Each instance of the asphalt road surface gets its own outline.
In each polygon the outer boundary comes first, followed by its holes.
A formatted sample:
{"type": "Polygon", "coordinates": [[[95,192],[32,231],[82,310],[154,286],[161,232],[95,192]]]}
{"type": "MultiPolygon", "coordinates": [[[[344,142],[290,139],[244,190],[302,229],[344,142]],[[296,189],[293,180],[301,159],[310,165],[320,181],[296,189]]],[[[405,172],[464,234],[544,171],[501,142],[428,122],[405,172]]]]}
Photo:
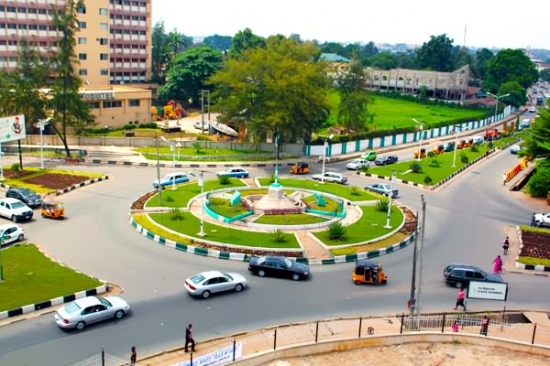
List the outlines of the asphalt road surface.
{"type": "MultiPolygon", "coordinates": [[[[0,328],[0,365],[68,365],[104,348],[106,352],[117,355],[127,355],[132,344],[143,355],[182,345],[185,327],[191,321],[195,327],[195,337],[199,340],[266,325],[349,315],[366,315],[405,312],[410,292],[412,246],[381,258],[391,282],[385,287],[356,287],[350,280],[353,263],[330,266],[311,266],[312,278],[304,283],[247,275],[247,263],[219,260],[187,254],[157,244],[137,233],[129,224],[128,209],[136,197],[149,190],[157,171],[153,168],[114,166],[77,166],[73,169],[102,172],[111,176],[108,181],[88,186],[63,196],[68,218],[60,222],[37,218],[31,222],[23,224],[30,240],[63,262],[87,274],[116,283],[124,288],[123,297],[131,303],[133,311],[131,315],[119,321],[91,326],[80,332],[64,332],[55,325],[51,313],[0,328]],[[245,274],[251,286],[241,294],[231,293],[202,300],[190,298],[183,287],[184,279],[197,272],[210,269],[236,271],[245,274]]],[[[442,270],[450,262],[462,262],[476,264],[488,270],[495,255],[500,253],[504,226],[527,223],[533,210],[514,200],[502,186],[500,179],[502,172],[512,167],[518,158],[505,151],[470,169],[441,190],[434,192],[397,184],[401,196],[399,200],[416,211],[420,211],[420,197],[423,193],[427,202],[425,241],[423,258],[421,311],[450,311],[454,305],[456,290],[442,282],[442,270]]],[[[468,310],[546,308],[550,300],[550,294],[547,290],[550,279],[544,277],[515,274],[503,274],[510,285],[508,302],[468,300],[468,310]]],[[[361,186],[377,180],[349,173],[350,184],[361,186]]],[[[267,176],[272,170],[251,168],[252,176],[267,176]]],[[[330,164],[330,170],[345,171],[345,163],[330,164]]],[[[312,173],[321,171],[321,164],[313,164],[312,173]]],[[[161,173],[171,172],[172,168],[165,168],[161,173]]]]}

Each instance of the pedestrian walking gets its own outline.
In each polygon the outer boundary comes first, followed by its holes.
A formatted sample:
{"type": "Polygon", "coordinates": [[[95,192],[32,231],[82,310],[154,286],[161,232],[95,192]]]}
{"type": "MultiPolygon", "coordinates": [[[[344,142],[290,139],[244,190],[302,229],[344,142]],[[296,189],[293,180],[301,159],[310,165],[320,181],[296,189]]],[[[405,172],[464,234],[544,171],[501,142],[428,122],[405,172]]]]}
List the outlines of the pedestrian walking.
{"type": "Polygon", "coordinates": [[[536,226],[536,213],[534,213],[532,214],[531,225],[529,226],[534,227],[536,226]]]}
{"type": "Polygon", "coordinates": [[[493,262],[494,266],[493,265],[493,270],[495,274],[500,274],[502,271],[502,265],[503,263],[500,255],[497,255],[493,262]]]}
{"type": "Polygon", "coordinates": [[[136,347],[132,345],[131,350],[130,365],[132,366],[136,365],[137,361],[137,356],[136,347]]]}
{"type": "Polygon", "coordinates": [[[464,302],[465,300],[465,288],[463,287],[459,290],[458,294],[457,299],[454,310],[457,310],[458,306],[462,306],[464,311],[466,311],[466,307],[464,302]]]}
{"type": "Polygon", "coordinates": [[[482,320],[480,332],[481,335],[483,335],[487,336],[489,321],[489,320],[487,316],[484,316],[482,320]]]}
{"type": "Polygon", "coordinates": [[[453,332],[458,332],[459,330],[459,323],[458,319],[453,322],[451,327],[453,332]]]}
{"type": "Polygon", "coordinates": [[[185,342],[185,351],[187,354],[188,350],[188,345],[191,344],[191,351],[194,352],[195,352],[195,341],[193,337],[192,330],[192,324],[189,324],[187,328],[186,327],[185,342]]]}
{"type": "Polygon", "coordinates": [[[504,239],[502,247],[503,249],[503,255],[507,255],[508,254],[508,250],[510,245],[509,238],[507,235],[504,239]]]}
{"type": "Polygon", "coordinates": [[[507,175],[505,172],[502,176],[502,180],[503,186],[505,186],[507,181],[507,175]]]}

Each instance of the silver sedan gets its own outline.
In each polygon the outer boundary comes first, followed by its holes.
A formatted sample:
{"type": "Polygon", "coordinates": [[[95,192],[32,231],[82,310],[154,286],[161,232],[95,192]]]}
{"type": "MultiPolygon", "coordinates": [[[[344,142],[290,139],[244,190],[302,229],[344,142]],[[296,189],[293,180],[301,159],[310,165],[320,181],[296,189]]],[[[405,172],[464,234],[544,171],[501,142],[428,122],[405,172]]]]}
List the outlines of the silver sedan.
{"type": "Polygon", "coordinates": [[[103,298],[95,296],[89,296],[84,298],[78,299],[71,302],[58,309],[54,316],[56,324],[63,329],[73,329],[82,330],[86,325],[110,319],[122,319],[130,310],[130,306],[126,301],[119,297],[112,296],[103,298]]]}
{"type": "Polygon", "coordinates": [[[247,285],[247,281],[244,276],[237,273],[224,273],[217,271],[205,271],[197,274],[185,280],[185,287],[189,294],[193,296],[200,296],[205,299],[210,297],[210,294],[228,291],[232,291],[241,292],[247,285]]]}
{"type": "Polygon", "coordinates": [[[392,188],[390,184],[385,184],[379,183],[377,184],[373,184],[365,187],[365,191],[366,190],[380,194],[385,195],[383,196],[389,197],[391,194],[391,198],[397,198],[399,194],[398,189],[392,188]]]}

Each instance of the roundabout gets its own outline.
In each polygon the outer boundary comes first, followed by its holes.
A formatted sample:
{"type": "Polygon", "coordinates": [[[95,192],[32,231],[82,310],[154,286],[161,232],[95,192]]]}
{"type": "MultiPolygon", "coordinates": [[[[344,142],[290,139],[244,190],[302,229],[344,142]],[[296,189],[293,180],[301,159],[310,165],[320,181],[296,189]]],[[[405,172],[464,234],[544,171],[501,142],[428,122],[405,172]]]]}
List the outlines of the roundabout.
{"type": "Polygon", "coordinates": [[[225,183],[214,180],[203,182],[209,189],[207,193],[192,194],[198,191],[197,183],[187,183],[177,186],[176,190],[164,190],[160,200],[157,191],[149,192],[133,203],[130,212],[130,222],[140,233],[157,242],[180,250],[204,256],[247,261],[254,255],[279,254],[294,258],[298,261],[314,264],[328,264],[349,262],[365,258],[373,258],[405,247],[413,241],[417,223],[415,215],[407,207],[389,203],[386,198],[359,190],[356,186],[344,187],[329,183],[323,184],[300,180],[286,179],[284,185],[277,182],[266,182],[265,178],[255,179],[231,180],[225,183]],[[388,218],[388,206],[392,208],[388,218]]]}

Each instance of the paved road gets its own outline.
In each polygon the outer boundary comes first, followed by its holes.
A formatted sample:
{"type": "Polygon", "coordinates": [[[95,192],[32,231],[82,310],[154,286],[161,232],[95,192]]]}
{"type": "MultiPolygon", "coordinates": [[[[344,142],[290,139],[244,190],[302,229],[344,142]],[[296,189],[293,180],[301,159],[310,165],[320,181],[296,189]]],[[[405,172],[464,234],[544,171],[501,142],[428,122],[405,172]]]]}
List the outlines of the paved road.
{"type": "MultiPolygon", "coordinates": [[[[240,294],[227,294],[204,301],[190,298],[184,293],[183,280],[195,272],[212,268],[246,273],[246,264],[188,255],[156,244],[130,229],[127,213],[131,202],[149,188],[157,172],[151,168],[104,166],[98,167],[76,166],[75,170],[93,170],[107,173],[112,178],[105,182],[85,187],[63,197],[67,207],[68,219],[62,222],[38,219],[24,225],[30,239],[61,260],[86,273],[121,285],[134,310],[131,316],[121,321],[94,326],[78,333],[60,331],[52,320],[51,314],[0,328],[0,365],[64,365],[105,348],[108,353],[126,355],[131,345],[136,345],[142,355],[181,345],[186,323],[194,322],[198,340],[260,326],[299,320],[312,320],[331,316],[391,313],[403,311],[410,292],[411,260],[412,249],[408,248],[382,258],[391,281],[387,287],[357,287],[349,280],[353,264],[312,267],[313,279],[303,283],[273,279],[263,279],[249,276],[250,288],[240,294]]],[[[420,207],[420,195],[424,194],[428,203],[421,307],[425,311],[452,310],[456,290],[446,286],[441,281],[441,269],[450,262],[470,262],[488,269],[495,254],[499,253],[504,225],[524,223],[533,210],[512,200],[500,184],[501,173],[513,164],[517,158],[508,153],[502,153],[468,171],[449,186],[437,192],[424,191],[407,186],[399,186],[403,202],[417,211],[420,207]]],[[[507,303],[471,300],[467,307],[472,310],[515,308],[545,308],[550,300],[550,293],[539,290],[548,286],[549,278],[506,273],[505,278],[510,284],[510,295],[507,303]]],[[[376,180],[349,174],[351,184],[362,185],[376,180]]],[[[268,175],[270,171],[253,168],[252,175],[268,175]]],[[[335,169],[342,169],[342,163],[331,165],[335,169]]]]}

